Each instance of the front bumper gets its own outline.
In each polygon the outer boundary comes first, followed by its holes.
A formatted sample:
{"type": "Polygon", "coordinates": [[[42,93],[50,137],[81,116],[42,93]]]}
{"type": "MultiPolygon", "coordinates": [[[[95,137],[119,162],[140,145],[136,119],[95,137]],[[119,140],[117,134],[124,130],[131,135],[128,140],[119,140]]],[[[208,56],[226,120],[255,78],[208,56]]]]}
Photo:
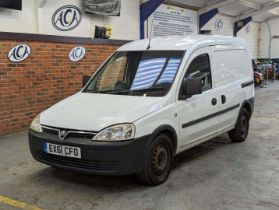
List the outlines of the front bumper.
{"type": "Polygon", "coordinates": [[[146,153],[148,143],[150,139],[150,136],[146,136],[129,141],[117,142],[94,142],[87,138],[75,137],[70,137],[61,142],[57,135],[48,133],[38,133],[30,130],[28,134],[30,151],[35,160],[53,166],[69,170],[92,174],[109,175],[125,175],[137,173],[141,171],[143,167],[144,158],[146,153]],[[50,143],[71,146],[81,148],[81,159],[78,159],[53,155],[44,152],[44,143],[50,143]]]}

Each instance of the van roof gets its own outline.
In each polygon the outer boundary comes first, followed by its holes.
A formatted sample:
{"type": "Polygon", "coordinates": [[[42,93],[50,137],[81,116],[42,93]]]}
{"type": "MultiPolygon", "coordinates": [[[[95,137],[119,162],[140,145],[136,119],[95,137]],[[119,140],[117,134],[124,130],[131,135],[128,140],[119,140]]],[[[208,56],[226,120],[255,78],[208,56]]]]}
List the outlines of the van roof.
{"type": "MultiPolygon", "coordinates": [[[[151,41],[151,45],[150,50],[173,50],[192,51],[198,48],[213,45],[231,45],[233,49],[246,49],[247,45],[246,41],[242,38],[238,37],[223,36],[213,35],[197,35],[195,36],[171,36],[152,38],[151,41]]],[[[119,48],[118,51],[142,51],[146,50],[148,45],[149,39],[140,40],[131,42],[119,48]]]]}

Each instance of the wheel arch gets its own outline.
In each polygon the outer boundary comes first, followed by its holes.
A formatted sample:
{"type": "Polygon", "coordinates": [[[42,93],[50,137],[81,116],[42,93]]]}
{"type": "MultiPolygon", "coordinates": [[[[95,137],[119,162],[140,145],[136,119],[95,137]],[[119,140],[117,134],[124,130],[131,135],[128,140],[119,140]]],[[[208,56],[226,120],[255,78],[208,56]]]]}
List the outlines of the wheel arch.
{"type": "Polygon", "coordinates": [[[175,130],[172,126],[168,125],[162,125],[160,126],[154,130],[152,134],[151,135],[150,139],[152,140],[153,139],[160,134],[162,134],[162,133],[168,136],[170,139],[173,145],[173,150],[174,154],[175,154],[177,150],[178,140],[177,134],[175,130]]]}
{"type": "Polygon", "coordinates": [[[252,115],[254,110],[254,98],[252,98],[247,100],[246,100],[243,102],[240,110],[243,108],[247,109],[247,110],[249,113],[249,117],[250,119],[252,115]]]}

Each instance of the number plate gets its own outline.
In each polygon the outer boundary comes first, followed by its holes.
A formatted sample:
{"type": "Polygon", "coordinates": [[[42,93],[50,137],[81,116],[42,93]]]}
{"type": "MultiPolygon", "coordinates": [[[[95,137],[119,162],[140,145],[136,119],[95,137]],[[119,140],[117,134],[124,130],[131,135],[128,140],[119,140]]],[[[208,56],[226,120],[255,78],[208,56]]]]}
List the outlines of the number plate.
{"type": "Polygon", "coordinates": [[[81,157],[81,149],[79,147],[75,147],[63,145],[52,144],[50,143],[45,143],[44,146],[44,150],[46,153],[55,155],[67,157],[76,158],[80,159],[81,157]]]}

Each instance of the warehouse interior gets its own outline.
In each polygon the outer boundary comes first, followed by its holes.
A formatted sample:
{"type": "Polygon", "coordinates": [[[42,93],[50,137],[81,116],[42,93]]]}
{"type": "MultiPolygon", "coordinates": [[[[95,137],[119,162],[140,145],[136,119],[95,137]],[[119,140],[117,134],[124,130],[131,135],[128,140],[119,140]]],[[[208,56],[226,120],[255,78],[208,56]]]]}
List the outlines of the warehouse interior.
{"type": "MultiPolygon", "coordinates": [[[[275,0],[117,0],[100,1],[96,0],[4,0],[0,5],[0,174],[0,209],[161,209],[201,210],[206,209],[264,209],[271,210],[279,209],[279,147],[277,141],[279,133],[278,125],[279,121],[279,1],[275,0]],[[98,174],[82,173],[44,164],[35,160],[30,148],[29,138],[33,123],[41,113],[51,109],[54,104],[63,105],[63,100],[72,100],[72,110],[67,113],[75,124],[80,121],[76,114],[84,110],[83,117],[90,116],[90,112],[100,110],[110,114],[105,114],[97,121],[106,129],[114,117],[126,124],[130,118],[118,115],[125,107],[127,116],[141,113],[142,109],[136,110],[138,100],[127,99],[110,101],[98,97],[89,108],[71,98],[94,79],[89,80],[102,67],[108,65],[110,56],[114,57],[115,51],[135,46],[142,50],[144,44],[148,42],[148,47],[142,51],[152,50],[152,45],[165,46],[169,43],[157,43],[162,37],[181,37],[186,40],[201,36],[212,37],[227,37],[242,38],[247,44],[251,58],[247,63],[251,64],[252,90],[255,95],[254,112],[251,116],[249,134],[246,141],[239,144],[231,141],[228,134],[224,133],[175,155],[171,167],[171,173],[165,182],[157,186],[148,186],[140,184],[135,175],[110,176],[98,174]],[[105,110],[108,104],[116,110],[105,110]],[[133,44],[137,40],[147,40],[133,44]],[[103,105],[95,105],[103,101],[103,105]]],[[[64,121],[57,112],[52,117],[62,123],[64,121]]],[[[166,60],[165,69],[170,60],[175,61],[177,55],[166,60]]],[[[146,101],[150,111],[157,107],[146,101]]],[[[87,135],[91,129],[83,129],[82,135],[87,135]]],[[[78,126],[73,131],[80,134],[82,129],[78,126]]],[[[232,56],[230,60],[236,63],[241,62],[232,56]]],[[[120,67],[117,63],[110,71],[120,67]]],[[[178,43],[173,51],[182,46],[178,43]]],[[[152,98],[147,94],[141,98],[152,98]]],[[[134,133],[144,129],[136,128],[134,133]]],[[[139,49],[131,49],[135,54],[139,49]]],[[[129,156],[124,159],[134,159],[129,156]]],[[[110,94],[104,93],[104,97],[110,94]]]]}

